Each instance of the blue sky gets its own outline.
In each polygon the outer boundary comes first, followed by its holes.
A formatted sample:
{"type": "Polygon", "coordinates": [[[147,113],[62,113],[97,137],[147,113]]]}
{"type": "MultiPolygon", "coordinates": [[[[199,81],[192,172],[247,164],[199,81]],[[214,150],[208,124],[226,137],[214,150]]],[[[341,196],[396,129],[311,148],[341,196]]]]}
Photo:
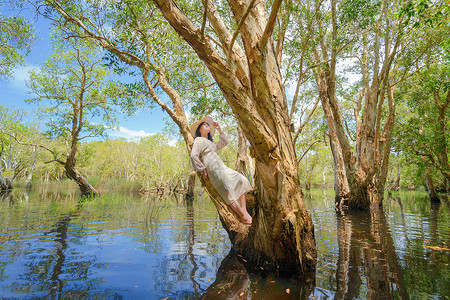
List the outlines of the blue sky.
{"type": "MultiPolygon", "coordinates": [[[[32,46],[31,52],[25,59],[25,64],[15,69],[14,77],[6,81],[0,81],[0,105],[22,109],[31,113],[27,115],[32,120],[32,111],[37,108],[35,104],[25,102],[24,100],[32,97],[29,93],[25,83],[28,78],[28,71],[37,67],[50,57],[52,51],[50,35],[50,21],[41,16],[37,18],[31,11],[21,11],[21,15],[27,17],[32,23],[35,29],[37,37],[32,46]]],[[[110,138],[120,137],[130,139],[162,132],[165,126],[165,122],[164,118],[167,118],[167,114],[158,107],[153,109],[144,109],[139,111],[133,116],[119,115],[119,131],[109,131],[110,138]]],[[[4,15],[11,15],[11,12],[5,10],[5,7],[0,6],[0,13],[4,15]]]]}

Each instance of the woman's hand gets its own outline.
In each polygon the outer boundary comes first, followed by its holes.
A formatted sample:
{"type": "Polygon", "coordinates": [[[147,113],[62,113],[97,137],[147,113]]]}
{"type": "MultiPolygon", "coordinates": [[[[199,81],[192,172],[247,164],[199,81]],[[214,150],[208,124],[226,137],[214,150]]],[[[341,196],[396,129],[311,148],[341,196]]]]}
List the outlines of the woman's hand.
{"type": "Polygon", "coordinates": [[[215,126],[213,127],[219,131],[219,133],[223,133],[222,132],[220,125],[219,126],[218,122],[212,121],[212,125],[215,126]]]}
{"type": "Polygon", "coordinates": [[[206,168],[202,170],[203,176],[206,181],[208,178],[207,168],[206,170],[206,168]]]}

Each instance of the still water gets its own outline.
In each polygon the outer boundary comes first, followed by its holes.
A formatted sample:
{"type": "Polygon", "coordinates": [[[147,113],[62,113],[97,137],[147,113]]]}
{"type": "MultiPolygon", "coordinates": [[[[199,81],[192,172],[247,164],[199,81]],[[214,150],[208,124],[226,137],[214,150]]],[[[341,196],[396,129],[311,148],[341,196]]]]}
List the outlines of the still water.
{"type": "Polygon", "coordinates": [[[41,189],[29,193],[18,191],[0,200],[0,299],[62,298],[67,299],[196,299],[203,296],[209,299],[450,299],[450,210],[448,200],[437,206],[431,206],[425,195],[413,192],[397,195],[385,201],[383,213],[341,214],[333,209],[333,193],[320,190],[305,194],[305,201],[314,221],[318,258],[315,280],[311,283],[247,270],[239,256],[230,252],[231,245],[209,198],[196,198],[191,206],[180,196],[173,196],[163,199],[124,194],[107,195],[80,203],[77,192],[58,192],[41,189]]]}

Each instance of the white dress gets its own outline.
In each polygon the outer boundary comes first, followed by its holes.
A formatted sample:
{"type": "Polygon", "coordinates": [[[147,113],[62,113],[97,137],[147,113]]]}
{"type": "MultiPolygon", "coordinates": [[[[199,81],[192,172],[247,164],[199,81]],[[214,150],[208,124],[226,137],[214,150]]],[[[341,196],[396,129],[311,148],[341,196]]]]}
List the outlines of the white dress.
{"type": "Polygon", "coordinates": [[[242,195],[253,189],[246,177],[234,170],[226,166],[223,162],[221,158],[217,155],[217,151],[221,149],[229,143],[226,135],[223,132],[220,136],[219,142],[215,143],[203,137],[197,137],[195,138],[191,153],[191,159],[194,167],[197,171],[201,171],[206,168],[209,179],[216,190],[221,196],[223,200],[230,204],[236,200],[242,195]],[[202,162],[200,159],[201,156],[202,162]]]}

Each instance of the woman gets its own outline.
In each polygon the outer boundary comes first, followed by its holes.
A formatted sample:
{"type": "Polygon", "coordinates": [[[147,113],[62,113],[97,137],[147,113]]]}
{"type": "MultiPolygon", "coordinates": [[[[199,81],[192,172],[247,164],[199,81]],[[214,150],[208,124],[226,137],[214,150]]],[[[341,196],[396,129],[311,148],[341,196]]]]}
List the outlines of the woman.
{"type": "Polygon", "coordinates": [[[194,167],[197,171],[201,171],[205,179],[209,178],[212,184],[223,200],[233,208],[240,217],[244,224],[251,224],[252,219],[246,209],[246,193],[252,189],[248,180],[241,174],[227,167],[216,152],[228,144],[228,140],[218,123],[213,121],[211,117],[207,116],[206,117],[194,123],[191,127],[191,132],[195,138],[191,153],[191,159],[194,167]],[[216,128],[219,132],[220,139],[218,143],[213,142],[212,138],[216,128]],[[237,203],[239,198],[240,205],[237,203]],[[202,157],[203,162],[199,159],[202,157]]]}

